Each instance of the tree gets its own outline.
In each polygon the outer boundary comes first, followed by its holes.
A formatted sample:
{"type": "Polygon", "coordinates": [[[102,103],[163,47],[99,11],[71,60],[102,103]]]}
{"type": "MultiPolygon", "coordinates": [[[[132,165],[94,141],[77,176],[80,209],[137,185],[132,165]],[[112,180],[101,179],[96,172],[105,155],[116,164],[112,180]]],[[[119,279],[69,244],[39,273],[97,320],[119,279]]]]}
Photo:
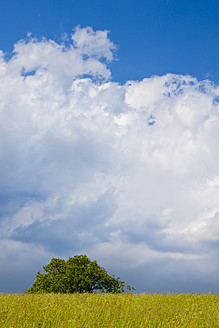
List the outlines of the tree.
{"type": "MultiPolygon", "coordinates": [[[[123,293],[125,288],[125,282],[120,280],[120,277],[110,276],[104,268],[98,265],[97,261],[92,261],[85,255],[77,255],[72,258],[70,256],[67,261],[53,257],[49,264],[43,267],[45,273],[41,273],[38,271],[36,275],[36,279],[30,288],[26,289],[26,293],[73,293],[77,292],[81,293],[86,292],[91,293],[96,292],[123,293]]],[[[127,288],[130,292],[131,287],[127,284],[127,288]]]]}

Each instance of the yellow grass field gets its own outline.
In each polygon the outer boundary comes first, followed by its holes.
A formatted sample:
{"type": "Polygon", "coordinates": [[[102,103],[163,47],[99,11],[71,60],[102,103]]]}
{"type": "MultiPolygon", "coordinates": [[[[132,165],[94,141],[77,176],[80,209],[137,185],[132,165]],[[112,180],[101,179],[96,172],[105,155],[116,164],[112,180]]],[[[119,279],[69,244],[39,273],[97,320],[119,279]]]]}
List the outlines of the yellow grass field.
{"type": "Polygon", "coordinates": [[[189,327],[206,328],[208,327],[215,328],[219,327],[219,294],[132,294],[43,294],[39,295],[15,294],[0,294],[0,327],[8,328],[33,327],[49,327],[53,328],[68,327],[137,327],[178,327],[176,328],[189,327]]]}

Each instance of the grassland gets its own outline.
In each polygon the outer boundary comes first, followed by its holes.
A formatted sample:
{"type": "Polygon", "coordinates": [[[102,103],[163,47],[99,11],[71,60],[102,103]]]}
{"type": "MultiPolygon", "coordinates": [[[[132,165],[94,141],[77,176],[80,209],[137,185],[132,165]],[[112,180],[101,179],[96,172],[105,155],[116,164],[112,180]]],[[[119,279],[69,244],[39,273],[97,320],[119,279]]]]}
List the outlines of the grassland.
{"type": "Polygon", "coordinates": [[[214,328],[219,327],[219,295],[217,294],[125,294],[50,294],[35,295],[14,294],[0,294],[0,327],[8,328],[33,327],[49,327],[53,328],[68,327],[120,327],[180,327],[214,328]]]}

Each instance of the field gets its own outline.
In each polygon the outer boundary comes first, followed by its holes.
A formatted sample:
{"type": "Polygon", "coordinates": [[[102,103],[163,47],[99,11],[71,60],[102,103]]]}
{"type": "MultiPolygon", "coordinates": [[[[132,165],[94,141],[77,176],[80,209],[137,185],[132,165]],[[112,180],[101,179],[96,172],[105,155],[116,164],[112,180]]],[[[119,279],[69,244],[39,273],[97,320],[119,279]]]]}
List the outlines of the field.
{"type": "Polygon", "coordinates": [[[209,327],[214,328],[219,327],[219,294],[133,294],[128,294],[43,294],[39,295],[11,294],[0,294],[0,327],[8,328],[33,327],[49,327],[53,328],[68,327],[137,327],[190,327],[205,328],[209,327]]]}

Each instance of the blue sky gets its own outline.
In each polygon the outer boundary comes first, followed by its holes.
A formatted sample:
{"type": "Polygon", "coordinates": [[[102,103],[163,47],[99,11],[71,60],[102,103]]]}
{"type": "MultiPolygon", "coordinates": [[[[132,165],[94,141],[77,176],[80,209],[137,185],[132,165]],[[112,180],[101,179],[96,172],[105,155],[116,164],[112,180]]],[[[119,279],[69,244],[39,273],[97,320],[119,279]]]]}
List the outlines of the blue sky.
{"type": "Polygon", "coordinates": [[[24,292],[33,282],[37,272],[54,257],[66,259],[76,254],[86,254],[108,270],[110,274],[118,275],[139,292],[219,292],[218,262],[219,224],[219,96],[218,35],[219,1],[24,1],[2,1],[0,16],[0,259],[0,292],[24,292]]]}
{"type": "Polygon", "coordinates": [[[82,27],[91,26],[95,30],[101,29],[110,31],[110,37],[118,47],[118,60],[111,65],[114,80],[122,82],[132,79],[141,79],[155,74],[160,75],[168,73],[189,74],[202,80],[207,78],[217,83],[219,82],[219,66],[218,62],[219,44],[219,5],[217,0],[206,1],[202,0],[183,1],[163,0],[141,0],[137,1],[127,0],[118,1],[114,0],[97,1],[73,0],[60,1],[56,0],[38,1],[10,1],[1,1],[0,24],[0,30],[1,50],[11,52],[14,43],[23,38],[30,32],[37,37],[44,37],[59,40],[62,33],[71,33],[72,29],[78,25],[82,27]]]}

